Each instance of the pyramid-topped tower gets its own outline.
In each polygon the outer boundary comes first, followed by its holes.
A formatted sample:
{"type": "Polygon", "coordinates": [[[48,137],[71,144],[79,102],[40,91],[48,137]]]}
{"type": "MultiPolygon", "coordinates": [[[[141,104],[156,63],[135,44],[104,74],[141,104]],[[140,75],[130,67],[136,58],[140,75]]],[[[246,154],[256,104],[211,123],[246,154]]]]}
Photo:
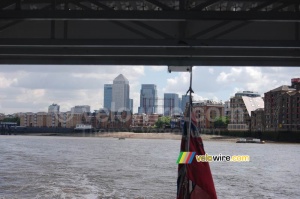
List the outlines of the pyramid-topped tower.
{"type": "Polygon", "coordinates": [[[118,75],[113,81],[115,83],[125,83],[129,84],[129,82],[127,78],[122,74],[118,75]]]}
{"type": "Polygon", "coordinates": [[[111,110],[114,112],[118,111],[129,110],[131,109],[130,104],[129,94],[130,90],[129,82],[127,78],[124,75],[120,74],[113,80],[112,91],[112,103],[111,110]]]}

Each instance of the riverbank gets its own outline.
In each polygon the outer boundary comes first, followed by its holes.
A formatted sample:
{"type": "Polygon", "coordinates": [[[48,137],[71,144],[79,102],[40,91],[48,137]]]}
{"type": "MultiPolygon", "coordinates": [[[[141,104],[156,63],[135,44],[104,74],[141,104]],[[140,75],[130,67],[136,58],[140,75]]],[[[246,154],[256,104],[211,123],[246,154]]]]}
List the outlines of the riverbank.
{"type": "MultiPolygon", "coordinates": [[[[37,133],[15,134],[10,134],[13,135],[34,136],[55,136],[76,137],[89,137],[110,138],[117,138],[136,139],[164,139],[181,140],[182,135],[181,134],[169,133],[144,133],[122,132],[85,132],[78,133],[80,132],[76,133],[37,133]]],[[[236,142],[237,138],[238,137],[224,136],[203,134],[202,134],[201,133],[201,137],[203,141],[225,141],[236,142]]]]}
{"type": "MultiPolygon", "coordinates": [[[[115,132],[113,133],[106,133],[96,134],[96,137],[109,137],[118,138],[137,139],[168,139],[181,140],[181,136],[182,137],[180,134],[166,133],[142,133],[122,132],[115,132]]],[[[202,134],[201,136],[202,140],[207,141],[229,141],[236,142],[237,138],[235,137],[224,136],[212,135],[202,134]]]]}

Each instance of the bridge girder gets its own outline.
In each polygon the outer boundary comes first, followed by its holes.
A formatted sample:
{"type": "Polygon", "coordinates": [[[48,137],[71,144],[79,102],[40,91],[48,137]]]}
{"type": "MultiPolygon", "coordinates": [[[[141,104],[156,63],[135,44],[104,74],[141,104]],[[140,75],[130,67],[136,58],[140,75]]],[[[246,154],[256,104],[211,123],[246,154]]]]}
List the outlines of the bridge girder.
{"type": "Polygon", "coordinates": [[[99,0],[21,0],[2,0],[0,4],[0,64],[78,64],[127,65],[208,65],[231,66],[300,66],[300,30],[299,25],[300,21],[299,0],[272,1],[264,0],[236,0],[232,1],[206,0],[175,1],[163,0],[117,0],[113,1],[99,0]]]}

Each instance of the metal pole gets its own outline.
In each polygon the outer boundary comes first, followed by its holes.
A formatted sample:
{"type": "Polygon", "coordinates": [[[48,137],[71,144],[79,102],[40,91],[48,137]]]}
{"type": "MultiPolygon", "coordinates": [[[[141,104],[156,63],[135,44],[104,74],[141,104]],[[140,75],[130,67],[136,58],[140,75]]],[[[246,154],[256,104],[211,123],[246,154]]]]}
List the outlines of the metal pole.
{"type": "Polygon", "coordinates": [[[190,141],[191,125],[192,109],[192,68],[191,66],[190,75],[190,81],[189,96],[189,126],[187,134],[187,150],[189,153],[190,149],[190,141]]]}
{"type": "MultiPolygon", "coordinates": [[[[187,134],[187,138],[186,140],[187,144],[186,147],[188,153],[190,150],[190,142],[191,126],[192,109],[192,91],[193,93],[192,88],[192,68],[191,66],[190,75],[190,79],[189,96],[189,126],[187,134]]],[[[191,186],[189,182],[189,179],[187,183],[187,188],[185,198],[188,199],[190,198],[190,186],[191,186]]],[[[186,168],[186,173],[188,169],[187,165],[185,165],[185,166],[186,168]]]]}

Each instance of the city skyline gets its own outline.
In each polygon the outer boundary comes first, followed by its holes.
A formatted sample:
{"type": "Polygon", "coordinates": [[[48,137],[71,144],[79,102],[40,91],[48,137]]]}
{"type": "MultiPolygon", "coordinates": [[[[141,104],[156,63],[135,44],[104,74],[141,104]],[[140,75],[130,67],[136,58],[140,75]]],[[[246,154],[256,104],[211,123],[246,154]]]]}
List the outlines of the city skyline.
{"type": "MultiPolygon", "coordinates": [[[[141,84],[157,84],[157,97],[162,98],[165,93],[176,93],[180,96],[185,95],[189,85],[189,73],[167,73],[167,66],[35,66],[7,66],[3,65],[0,69],[0,113],[10,114],[18,112],[32,112],[47,111],[49,105],[54,103],[59,104],[61,111],[67,111],[77,105],[86,104],[91,106],[91,111],[98,110],[103,107],[103,91],[104,84],[111,84],[114,78],[119,74],[124,74],[130,83],[130,97],[134,102],[134,112],[136,112],[140,103],[140,92],[141,84]]],[[[235,92],[244,90],[257,91],[262,95],[275,87],[283,85],[290,85],[290,79],[295,78],[300,76],[300,70],[296,67],[193,67],[193,88],[194,92],[193,96],[195,100],[209,99],[227,101],[235,92]]]]}

